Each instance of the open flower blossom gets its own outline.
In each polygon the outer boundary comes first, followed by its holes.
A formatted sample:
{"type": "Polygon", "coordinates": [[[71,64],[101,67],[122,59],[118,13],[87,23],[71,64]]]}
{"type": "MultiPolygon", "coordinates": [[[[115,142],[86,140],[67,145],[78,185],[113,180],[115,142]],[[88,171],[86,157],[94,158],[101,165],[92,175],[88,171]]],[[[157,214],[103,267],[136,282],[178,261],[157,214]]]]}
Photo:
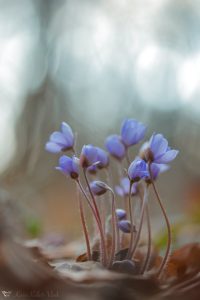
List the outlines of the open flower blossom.
{"type": "Polygon", "coordinates": [[[122,141],[124,144],[124,145],[128,147],[134,145],[138,143],[144,138],[146,131],[147,127],[144,124],[133,119],[127,119],[122,123],[121,130],[121,135],[122,141]]]}
{"type": "Polygon", "coordinates": [[[66,151],[73,148],[74,144],[74,135],[71,128],[67,123],[63,122],[62,121],[60,131],[56,131],[51,134],[49,138],[49,141],[46,143],[45,148],[48,151],[52,153],[59,153],[62,151],[66,151]]]}
{"type": "Polygon", "coordinates": [[[59,165],[55,168],[60,171],[66,175],[71,177],[73,179],[77,179],[79,175],[79,160],[78,158],[74,156],[71,158],[65,155],[62,155],[59,160],[59,165]]]}
{"type": "Polygon", "coordinates": [[[131,231],[131,225],[130,221],[126,220],[122,220],[118,222],[118,226],[121,231],[125,233],[130,233],[131,231]]]}
{"type": "Polygon", "coordinates": [[[98,153],[97,148],[90,144],[88,145],[84,145],[82,148],[81,154],[80,157],[80,165],[84,168],[89,168],[87,167],[91,166],[97,162],[98,158],[98,153]]]}
{"type": "Polygon", "coordinates": [[[116,209],[116,215],[119,221],[125,219],[127,215],[125,210],[123,209],[116,209]]]}
{"type": "MultiPolygon", "coordinates": [[[[120,184],[120,185],[115,186],[115,192],[121,197],[128,196],[129,194],[130,185],[130,181],[128,177],[125,177],[121,179],[120,184]]],[[[132,185],[131,190],[131,195],[133,195],[137,193],[137,184],[136,182],[132,185]]]]}
{"type": "Polygon", "coordinates": [[[160,164],[165,164],[170,162],[175,159],[179,151],[172,149],[168,146],[168,142],[167,139],[164,138],[162,134],[156,134],[154,133],[151,137],[148,143],[145,143],[142,147],[143,152],[143,156],[147,162],[153,163],[152,162],[160,164]]]}
{"type": "Polygon", "coordinates": [[[107,150],[111,155],[117,159],[121,159],[120,160],[124,158],[126,154],[126,150],[124,145],[121,140],[121,137],[118,135],[112,135],[108,136],[105,142],[105,146],[107,150]]]}
{"type": "Polygon", "coordinates": [[[135,158],[135,159],[130,165],[128,169],[128,174],[129,178],[132,182],[136,182],[139,181],[139,180],[149,176],[148,169],[147,171],[147,166],[146,162],[142,159],[138,157],[135,158]]]}
{"type": "Polygon", "coordinates": [[[109,158],[108,153],[99,147],[96,147],[97,151],[97,168],[102,169],[102,168],[106,168],[108,166],[109,162],[109,158]]]}
{"type": "Polygon", "coordinates": [[[90,188],[93,194],[97,196],[99,196],[105,194],[108,189],[107,183],[106,185],[104,182],[100,181],[92,181],[90,184],[90,188]]]}

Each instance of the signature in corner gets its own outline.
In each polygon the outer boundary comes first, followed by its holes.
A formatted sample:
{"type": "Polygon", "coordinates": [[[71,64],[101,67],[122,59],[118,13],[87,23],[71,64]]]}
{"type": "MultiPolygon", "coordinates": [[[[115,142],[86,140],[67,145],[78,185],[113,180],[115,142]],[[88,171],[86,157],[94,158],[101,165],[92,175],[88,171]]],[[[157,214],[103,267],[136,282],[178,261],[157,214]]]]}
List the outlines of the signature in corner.
{"type": "Polygon", "coordinates": [[[1,291],[4,297],[10,297],[12,293],[12,291],[7,291],[3,290],[5,291],[1,291]]]}

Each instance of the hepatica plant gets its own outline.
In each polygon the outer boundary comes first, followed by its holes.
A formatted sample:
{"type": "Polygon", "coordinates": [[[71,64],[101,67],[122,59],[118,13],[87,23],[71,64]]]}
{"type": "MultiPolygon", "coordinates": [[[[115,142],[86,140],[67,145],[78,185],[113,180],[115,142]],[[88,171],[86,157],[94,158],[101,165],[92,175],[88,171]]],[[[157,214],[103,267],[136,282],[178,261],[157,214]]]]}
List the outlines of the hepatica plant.
{"type": "Polygon", "coordinates": [[[142,145],[137,156],[133,160],[130,150],[144,139],[147,129],[145,125],[133,119],[125,119],[122,124],[120,134],[114,134],[107,137],[105,141],[105,150],[91,144],[83,146],[79,154],[74,151],[75,140],[75,136],[70,126],[64,122],[61,124],[60,131],[56,131],[51,134],[48,141],[45,146],[46,150],[52,153],[60,154],[58,164],[55,168],[68,178],[71,178],[75,183],[80,193],[78,199],[81,221],[86,245],[87,255],[87,260],[94,260],[94,240],[98,241],[98,260],[105,267],[111,269],[117,263],[130,262],[131,264],[136,260],[135,256],[140,245],[142,230],[145,224],[147,233],[146,252],[140,263],[140,267],[139,274],[143,274],[149,270],[149,265],[152,251],[151,226],[148,199],[148,192],[151,186],[160,208],[167,227],[168,237],[166,248],[163,258],[156,271],[156,275],[160,277],[167,263],[170,254],[171,240],[171,234],[170,223],[158,192],[155,183],[161,173],[166,171],[170,168],[169,163],[174,160],[179,151],[170,148],[167,140],[161,133],[153,133],[149,140],[142,145]],[[85,213],[85,209],[89,210],[95,225],[95,240],[93,234],[89,233],[85,213]],[[111,170],[119,175],[118,184],[113,186],[114,179],[111,170]],[[127,242],[124,248],[124,238],[127,242]],[[120,256],[122,252],[126,254],[120,256]]]}

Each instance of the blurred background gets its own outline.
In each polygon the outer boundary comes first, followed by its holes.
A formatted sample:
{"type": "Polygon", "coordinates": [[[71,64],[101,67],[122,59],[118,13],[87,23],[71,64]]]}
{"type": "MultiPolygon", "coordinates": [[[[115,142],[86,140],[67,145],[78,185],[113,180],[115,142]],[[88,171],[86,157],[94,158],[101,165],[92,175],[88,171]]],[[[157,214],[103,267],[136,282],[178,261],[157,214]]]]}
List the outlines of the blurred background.
{"type": "MultiPolygon", "coordinates": [[[[178,158],[173,162],[171,171],[161,176],[158,185],[171,219],[175,218],[197,207],[200,200],[200,45],[200,0],[194,0],[84,0],[33,0],[0,0],[0,7],[0,171],[2,191],[8,191],[28,235],[36,236],[50,232],[60,233],[73,238],[80,234],[80,225],[74,184],[54,170],[58,157],[45,152],[44,146],[51,132],[58,129],[61,121],[67,121],[78,135],[78,149],[84,144],[90,143],[103,147],[106,135],[119,132],[121,123],[124,118],[131,117],[148,124],[148,138],[153,131],[164,133],[169,140],[171,147],[181,150],[178,158]]],[[[159,213],[157,206],[152,203],[152,212],[156,218],[159,213]]],[[[131,151],[133,156],[137,153],[137,147],[131,151]]]]}

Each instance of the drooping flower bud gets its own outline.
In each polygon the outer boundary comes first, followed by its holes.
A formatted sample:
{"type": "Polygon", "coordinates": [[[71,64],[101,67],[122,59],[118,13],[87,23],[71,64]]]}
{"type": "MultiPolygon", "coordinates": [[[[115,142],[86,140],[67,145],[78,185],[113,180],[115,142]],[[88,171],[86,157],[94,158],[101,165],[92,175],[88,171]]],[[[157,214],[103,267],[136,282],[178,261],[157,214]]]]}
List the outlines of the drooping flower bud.
{"type": "Polygon", "coordinates": [[[107,184],[103,183],[105,182],[99,181],[93,181],[90,183],[90,187],[93,194],[99,196],[105,194],[107,192],[108,188],[107,184]]]}
{"type": "Polygon", "coordinates": [[[116,214],[119,221],[122,220],[126,218],[126,211],[122,209],[116,209],[116,214]]]}
{"type": "Polygon", "coordinates": [[[131,225],[130,221],[126,220],[122,220],[118,222],[118,226],[121,231],[125,233],[130,233],[131,231],[131,225]]]}

